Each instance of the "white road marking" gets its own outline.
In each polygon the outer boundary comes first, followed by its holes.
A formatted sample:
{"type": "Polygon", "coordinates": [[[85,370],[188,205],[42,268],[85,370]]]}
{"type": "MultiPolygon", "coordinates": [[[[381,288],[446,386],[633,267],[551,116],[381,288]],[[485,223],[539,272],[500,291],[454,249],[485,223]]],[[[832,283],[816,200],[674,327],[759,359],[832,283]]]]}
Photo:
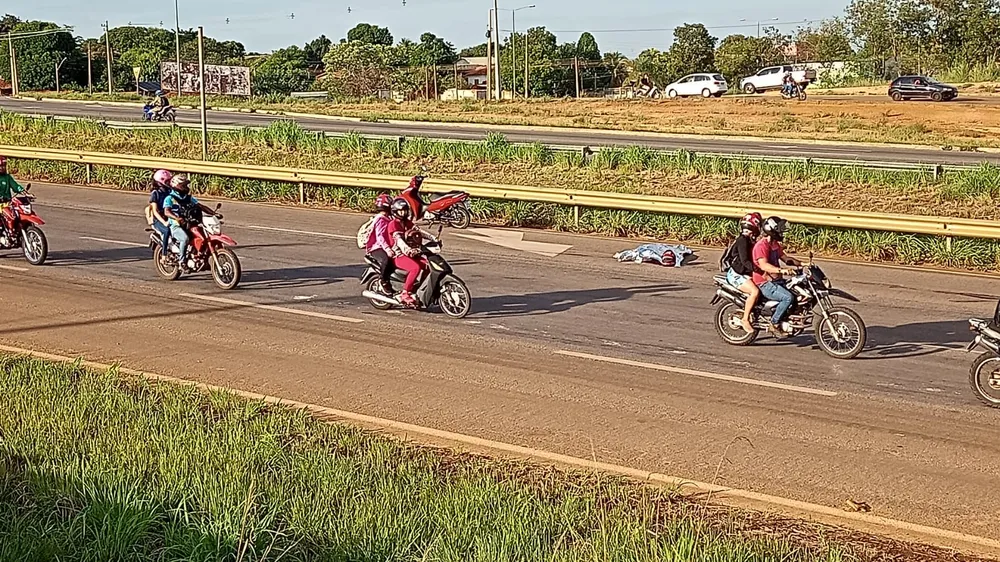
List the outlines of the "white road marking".
{"type": "Polygon", "coordinates": [[[305,231],[253,225],[249,225],[244,228],[258,230],[271,231],[288,233],[323,237],[348,240],[356,240],[356,236],[341,235],[337,234],[309,231],[305,231]]]}
{"type": "Polygon", "coordinates": [[[643,368],[673,373],[753,385],[789,391],[828,397],[833,397],[839,395],[835,392],[758,380],[681,368],[641,362],[562,350],[554,352],[561,355],[596,361],[643,368]]]}
{"type": "Polygon", "coordinates": [[[121,245],[133,247],[147,247],[149,244],[144,244],[128,241],[115,240],[92,237],[82,236],[81,235],[80,239],[121,245]]]}
{"type": "Polygon", "coordinates": [[[362,323],[364,320],[352,318],[316,312],[300,310],[277,306],[254,303],[250,302],[203,295],[192,294],[188,293],[180,293],[181,297],[207,301],[217,303],[249,307],[297,315],[349,323],[362,323]]]}
{"type": "Polygon", "coordinates": [[[0,269],[12,271],[23,272],[25,272],[29,271],[29,268],[19,267],[18,266],[0,265],[0,269]]]}
{"type": "Polygon", "coordinates": [[[479,228],[477,229],[469,229],[467,233],[453,233],[453,236],[474,240],[494,245],[532,253],[548,257],[555,257],[573,247],[568,245],[528,241],[523,241],[524,233],[517,231],[479,228]]]}

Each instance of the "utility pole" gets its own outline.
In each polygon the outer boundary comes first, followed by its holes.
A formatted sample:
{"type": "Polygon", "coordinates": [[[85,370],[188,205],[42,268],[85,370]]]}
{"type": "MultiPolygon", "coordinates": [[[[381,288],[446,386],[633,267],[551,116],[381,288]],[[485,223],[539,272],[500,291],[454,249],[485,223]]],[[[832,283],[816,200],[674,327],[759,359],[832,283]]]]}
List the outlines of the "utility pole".
{"type": "Polygon", "coordinates": [[[17,95],[17,93],[14,85],[15,83],[15,64],[14,51],[12,39],[12,35],[10,31],[8,31],[8,50],[10,71],[11,92],[12,96],[17,95]]]}
{"type": "Polygon", "coordinates": [[[489,16],[488,28],[487,55],[487,83],[486,100],[489,101],[492,96],[493,88],[492,84],[493,66],[493,13],[491,9],[489,16]]]}
{"type": "Polygon", "coordinates": [[[112,68],[113,70],[112,52],[110,44],[110,29],[109,22],[106,20],[105,26],[106,34],[105,32],[106,44],[107,66],[108,88],[108,93],[113,94],[113,75],[112,68]]]}
{"type": "Polygon", "coordinates": [[[20,91],[19,70],[17,62],[17,52],[12,40],[11,45],[12,75],[12,93],[15,95],[20,95],[20,91]]]}
{"type": "Polygon", "coordinates": [[[92,69],[92,47],[90,43],[88,43],[87,55],[88,59],[87,73],[88,79],[88,94],[93,95],[92,69]]]}
{"type": "Polygon", "coordinates": [[[499,35],[499,11],[497,5],[497,0],[494,0],[493,23],[493,39],[495,43],[494,49],[495,53],[495,73],[496,77],[495,84],[495,91],[497,100],[503,100],[503,93],[501,74],[500,59],[501,55],[499,35]]]}
{"type": "Polygon", "coordinates": [[[525,98],[530,98],[529,83],[529,40],[528,33],[526,30],[525,35],[525,73],[524,71],[525,98]]]}
{"type": "Polygon", "coordinates": [[[175,83],[176,87],[175,96],[181,96],[181,66],[180,43],[179,11],[178,0],[175,0],[175,32],[176,64],[176,68],[175,83]]]}
{"type": "Polygon", "coordinates": [[[60,86],[60,70],[62,65],[68,60],[65,56],[61,61],[55,64],[55,77],[56,91],[57,93],[61,91],[60,86]]]}
{"type": "Polygon", "coordinates": [[[516,54],[516,8],[512,12],[512,20],[511,41],[510,39],[512,54],[511,60],[512,74],[512,80],[511,85],[512,95],[512,99],[516,98],[517,76],[517,72],[518,60],[516,54]]]}
{"type": "Polygon", "coordinates": [[[459,83],[458,66],[457,61],[453,66],[454,80],[455,100],[459,100],[459,83]]]}
{"type": "Polygon", "coordinates": [[[199,83],[200,95],[200,111],[202,135],[202,150],[203,160],[208,160],[207,116],[207,110],[206,91],[204,65],[204,38],[203,27],[198,27],[198,45],[199,73],[200,79],[199,83]]]}
{"type": "Polygon", "coordinates": [[[580,82],[579,61],[579,57],[574,57],[575,78],[575,82],[576,98],[580,98],[580,82]]]}
{"type": "Polygon", "coordinates": [[[439,98],[438,81],[438,69],[436,64],[432,67],[433,71],[433,75],[434,95],[436,101],[439,98]]]}

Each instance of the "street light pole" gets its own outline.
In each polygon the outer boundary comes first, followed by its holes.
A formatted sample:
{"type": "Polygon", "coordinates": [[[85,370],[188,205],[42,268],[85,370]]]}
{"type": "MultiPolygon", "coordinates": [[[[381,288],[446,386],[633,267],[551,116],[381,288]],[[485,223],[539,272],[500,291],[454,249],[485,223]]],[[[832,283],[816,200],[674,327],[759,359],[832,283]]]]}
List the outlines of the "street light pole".
{"type": "Polygon", "coordinates": [[[493,22],[492,26],[493,32],[494,49],[495,59],[495,73],[496,77],[495,84],[495,94],[498,101],[502,101],[502,88],[500,59],[501,55],[499,35],[499,11],[497,5],[498,0],[494,0],[493,22]]]}
{"type": "Polygon", "coordinates": [[[535,5],[529,5],[510,10],[512,14],[511,46],[512,52],[512,83],[511,87],[512,93],[512,97],[516,97],[517,77],[517,70],[518,62],[516,48],[516,13],[521,10],[535,8],[535,5]]]}
{"type": "Polygon", "coordinates": [[[181,66],[180,43],[179,10],[179,0],[175,0],[175,32],[176,66],[176,70],[175,83],[176,87],[175,96],[181,96],[181,66]]]}
{"type": "Polygon", "coordinates": [[[61,91],[60,86],[60,77],[59,75],[61,67],[67,60],[65,56],[60,62],[56,63],[55,68],[55,77],[56,91],[57,93],[61,91]]]}
{"type": "Polygon", "coordinates": [[[198,27],[198,61],[200,81],[200,111],[202,135],[202,150],[203,160],[208,160],[207,114],[207,108],[204,61],[204,38],[203,27],[198,27]]]}

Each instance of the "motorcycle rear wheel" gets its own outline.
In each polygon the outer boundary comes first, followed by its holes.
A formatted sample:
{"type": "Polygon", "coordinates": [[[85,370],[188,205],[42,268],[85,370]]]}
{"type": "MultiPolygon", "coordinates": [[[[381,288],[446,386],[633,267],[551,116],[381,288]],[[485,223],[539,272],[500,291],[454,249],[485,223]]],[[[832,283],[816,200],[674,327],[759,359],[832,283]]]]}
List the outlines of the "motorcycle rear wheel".
{"type": "Polygon", "coordinates": [[[157,245],[153,250],[153,257],[154,265],[159,275],[165,279],[171,281],[177,280],[181,275],[180,265],[175,262],[170,264],[163,263],[161,247],[157,245]]]}
{"type": "Polygon", "coordinates": [[[458,229],[465,229],[469,227],[471,223],[471,214],[468,209],[462,206],[457,206],[451,210],[448,222],[451,227],[458,229]]]}
{"type": "Polygon", "coordinates": [[[728,344],[736,346],[748,346],[754,343],[759,335],[759,330],[755,328],[753,332],[747,333],[743,328],[740,322],[743,314],[743,308],[730,302],[725,302],[716,309],[714,324],[717,332],[723,340],[728,344]]]}
{"type": "Polygon", "coordinates": [[[977,398],[984,404],[993,408],[1000,408],[1000,357],[990,351],[982,354],[974,361],[970,370],[970,386],[977,398]]]}
{"type": "Polygon", "coordinates": [[[867,331],[863,319],[854,311],[845,307],[835,307],[826,311],[831,320],[827,322],[819,311],[814,312],[814,334],[818,345],[828,355],[837,359],[852,359],[862,352],[865,346],[867,338],[867,331]],[[838,341],[831,330],[837,330],[839,335],[845,337],[845,342],[838,341]],[[845,330],[850,330],[850,334],[845,334],[845,330]]]}
{"type": "Polygon", "coordinates": [[[33,225],[29,225],[21,232],[22,247],[22,251],[25,258],[28,263],[34,266],[39,266],[43,265],[47,258],[48,248],[47,239],[41,229],[33,225]]]}
{"type": "MultiPolygon", "coordinates": [[[[376,293],[382,293],[381,283],[381,279],[377,276],[368,283],[367,290],[376,293]]],[[[393,305],[386,302],[374,299],[368,299],[372,307],[378,310],[389,310],[393,305]]]]}
{"type": "Polygon", "coordinates": [[[227,248],[221,248],[216,251],[216,255],[210,259],[213,279],[218,287],[224,290],[230,290],[235,288],[240,282],[242,273],[240,261],[235,253],[231,250],[227,248]]]}

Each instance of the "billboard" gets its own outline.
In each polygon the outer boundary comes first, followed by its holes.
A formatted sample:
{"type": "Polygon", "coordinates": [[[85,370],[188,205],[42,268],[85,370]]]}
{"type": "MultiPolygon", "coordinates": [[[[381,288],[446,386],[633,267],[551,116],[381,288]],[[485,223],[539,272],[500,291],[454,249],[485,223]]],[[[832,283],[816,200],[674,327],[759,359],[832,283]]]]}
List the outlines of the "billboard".
{"type": "MultiPolygon", "coordinates": [[[[233,66],[205,65],[205,81],[207,94],[215,94],[239,96],[251,96],[250,68],[246,67],[233,66]]],[[[198,65],[194,63],[181,63],[181,74],[180,93],[191,94],[200,93],[198,65]]],[[[161,88],[173,92],[177,91],[176,71],[177,67],[176,62],[161,62],[161,88]]]]}

